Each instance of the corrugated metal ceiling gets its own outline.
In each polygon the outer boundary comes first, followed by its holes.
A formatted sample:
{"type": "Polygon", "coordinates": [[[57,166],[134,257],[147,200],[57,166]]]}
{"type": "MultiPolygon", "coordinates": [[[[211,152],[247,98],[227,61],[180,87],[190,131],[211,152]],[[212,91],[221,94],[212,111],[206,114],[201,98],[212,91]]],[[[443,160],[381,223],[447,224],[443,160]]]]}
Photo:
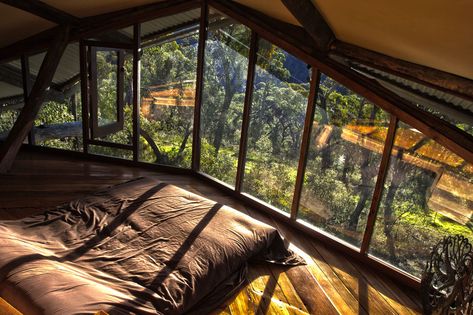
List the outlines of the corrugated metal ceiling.
{"type": "MultiPolygon", "coordinates": [[[[179,25],[193,21],[198,21],[200,16],[200,9],[195,9],[177,14],[152,20],[142,23],[141,31],[143,37],[166,30],[179,25]]],[[[53,78],[53,83],[57,85],[63,84],[79,74],[80,70],[79,57],[79,43],[70,43],[67,47],[63,55],[53,78]]],[[[22,89],[0,81],[0,98],[22,94],[22,89]]],[[[42,53],[28,57],[31,74],[35,76],[38,74],[40,67],[46,53],[42,53]]],[[[118,31],[131,39],[133,35],[133,26],[125,28],[118,31]]],[[[20,60],[15,60],[9,64],[21,71],[21,65],[20,60]]]]}

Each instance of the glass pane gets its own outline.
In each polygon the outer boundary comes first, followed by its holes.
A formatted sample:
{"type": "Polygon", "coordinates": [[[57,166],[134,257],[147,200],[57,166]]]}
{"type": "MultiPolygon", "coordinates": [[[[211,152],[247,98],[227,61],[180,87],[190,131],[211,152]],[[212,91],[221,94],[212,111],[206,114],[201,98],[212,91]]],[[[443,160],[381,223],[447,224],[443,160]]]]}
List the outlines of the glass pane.
{"type": "Polygon", "coordinates": [[[111,124],[117,121],[118,114],[117,109],[117,86],[118,78],[117,80],[118,70],[118,53],[114,50],[98,50],[96,54],[97,62],[97,92],[98,114],[97,120],[99,126],[111,124]]]}
{"type": "Polygon", "coordinates": [[[376,181],[389,122],[389,115],[382,110],[329,77],[322,73],[310,138],[310,144],[298,215],[299,219],[334,235],[355,246],[360,246],[362,240],[367,218],[376,181]]]}
{"type": "Polygon", "coordinates": [[[231,185],[235,185],[236,172],[238,161],[239,145],[241,130],[241,124],[246,86],[248,59],[251,33],[248,28],[226,17],[210,12],[212,17],[209,22],[209,30],[205,50],[205,58],[204,81],[201,121],[201,170],[210,175],[231,185]]]}
{"type": "Polygon", "coordinates": [[[397,131],[382,199],[379,208],[373,236],[370,247],[370,253],[397,267],[415,276],[420,277],[433,245],[447,235],[461,234],[473,241],[473,222],[472,218],[473,210],[473,164],[467,162],[449,150],[420,132],[404,123],[400,123],[397,131]]]}
{"type": "Polygon", "coordinates": [[[24,104],[23,91],[23,85],[20,60],[16,60],[9,63],[0,64],[0,140],[5,139],[13,126],[20,111],[24,104]]]}
{"type": "MultiPolygon", "coordinates": [[[[44,146],[76,151],[82,151],[82,126],[81,101],[79,44],[75,43],[67,46],[57,68],[49,91],[35,121],[34,137],[36,145],[44,146]]],[[[29,60],[30,72],[33,79],[36,78],[45,55],[45,53],[30,56],[29,60]]]]}
{"type": "MultiPolygon", "coordinates": [[[[141,130],[140,147],[140,160],[147,162],[190,168],[192,155],[192,137],[195,99],[195,86],[197,62],[198,34],[198,23],[186,26],[155,36],[142,34],[152,44],[143,48],[143,54],[141,60],[141,100],[140,123],[141,130]]],[[[169,20],[167,18],[150,21],[142,24],[142,30],[149,30],[145,33],[152,34],[156,32],[154,28],[169,20]]],[[[180,19],[189,16],[190,12],[185,12],[175,16],[180,19]]],[[[191,14],[192,19],[199,17],[191,14]]]]}
{"type": "Polygon", "coordinates": [[[300,145],[308,99],[310,75],[309,70],[306,64],[278,47],[264,40],[259,40],[257,62],[255,73],[254,91],[252,97],[248,143],[243,187],[243,191],[265,202],[282,210],[289,212],[291,207],[300,151],[300,145]]]}
{"type": "MultiPolygon", "coordinates": [[[[98,122],[100,126],[112,123],[117,121],[117,50],[111,50],[109,51],[99,51],[97,56],[98,96],[98,122]],[[104,53],[100,59],[99,53],[104,53]]],[[[121,144],[132,144],[133,134],[133,120],[132,116],[133,112],[133,56],[131,52],[123,51],[124,57],[123,67],[124,77],[124,89],[122,97],[124,101],[124,106],[123,110],[124,120],[123,129],[103,137],[96,138],[96,139],[121,144]]]]}

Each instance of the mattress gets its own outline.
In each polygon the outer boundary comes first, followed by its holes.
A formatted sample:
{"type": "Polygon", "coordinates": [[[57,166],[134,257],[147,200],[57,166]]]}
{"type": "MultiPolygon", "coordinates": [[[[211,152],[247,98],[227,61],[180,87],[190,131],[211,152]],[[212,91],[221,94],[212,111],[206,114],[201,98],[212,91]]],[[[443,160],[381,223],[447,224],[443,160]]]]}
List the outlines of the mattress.
{"type": "Polygon", "coordinates": [[[139,178],[84,198],[76,200],[41,214],[16,221],[0,221],[0,295],[16,308],[26,314],[93,314],[100,310],[113,314],[207,314],[239,291],[246,282],[246,269],[249,262],[264,262],[292,265],[302,264],[303,260],[287,249],[283,240],[275,229],[236,210],[174,186],[149,178],[139,178]]]}

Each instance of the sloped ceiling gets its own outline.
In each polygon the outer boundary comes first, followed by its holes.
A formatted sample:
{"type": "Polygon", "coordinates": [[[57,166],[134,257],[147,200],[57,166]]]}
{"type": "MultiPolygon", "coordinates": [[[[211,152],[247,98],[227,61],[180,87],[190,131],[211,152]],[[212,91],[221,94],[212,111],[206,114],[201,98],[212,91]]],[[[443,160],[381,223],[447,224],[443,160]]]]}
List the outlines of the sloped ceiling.
{"type": "Polygon", "coordinates": [[[41,0],[45,3],[56,8],[78,17],[84,17],[101,14],[105,13],[129,8],[137,6],[144,5],[152,3],[161,2],[158,0],[41,0]]]}
{"type": "Polygon", "coordinates": [[[314,2],[326,19],[338,39],[353,44],[379,52],[390,56],[435,68],[473,79],[473,1],[467,0],[454,0],[450,1],[438,0],[371,0],[355,1],[333,0],[315,0],[314,2]]]}
{"type": "MultiPolygon", "coordinates": [[[[467,0],[454,0],[450,1],[438,0],[361,0],[357,1],[335,0],[312,0],[334,32],[338,39],[352,44],[394,57],[438,69],[468,78],[473,79],[473,1],[467,0]]],[[[284,21],[298,25],[297,21],[291,16],[280,0],[263,1],[259,0],[236,0],[236,1],[284,21]]]]}
{"type": "MultiPolygon", "coordinates": [[[[454,0],[450,1],[440,0],[360,0],[356,1],[336,0],[312,0],[333,30],[336,36],[340,40],[394,57],[453,73],[473,80],[473,0],[454,0]]],[[[0,3],[0,48],[53,26],[55,24],[30,14],[0,3]]],[[[159,2],[155,0],[43,0],[45,3],[79,17],[95,15],[150,3],[159,2]]],[[[240,3],[246,5],[285,22],[300,25],[280,0],[234,0],[240,3]]]]}
{"type": "Polygon", "coordinates": [[[16,9],[7,5],[0,3],[0,47],[3,47],[15,42],[23,39],[52,27],[56,25],[55,24],[36,16],[21,10],[16,9]]]}

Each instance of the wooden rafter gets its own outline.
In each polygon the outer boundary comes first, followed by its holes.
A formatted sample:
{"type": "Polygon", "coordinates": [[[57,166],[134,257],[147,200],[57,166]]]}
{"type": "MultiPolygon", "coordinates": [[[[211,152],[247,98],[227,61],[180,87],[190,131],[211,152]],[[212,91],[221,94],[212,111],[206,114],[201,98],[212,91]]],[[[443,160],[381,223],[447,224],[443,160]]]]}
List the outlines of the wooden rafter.
{"type": "MultiPolygon", "coordinates": [[[[29,58],[27,56],[23,55],[21,57],[21,69],[23,88],[23,101],[24,103],[27,99],[31,91],[32,85],[32,78],[30,70],[29,62],[29,58]]],[[[28,135],[28,143],[31,144],[35,144],[34,132],[35,131],[31,130],[28,135]]]]}
{"type": "Polygon", "coordinates": [[[468,100],[473,101],[473,80],[462,77],[443,71],[392,57],[357,46],[336,40],[332,45],[330,52],[331,54],[349,59],[393,74],[404,78],[410,80],[450,93],[468,100]]]}
{"type": "Polygon", "coordinates": [[[35,0],[0,0],[0,2],[19,9],[30,13],[55,23],[60,24],[79,25],[80,19],[68,13],[51,6],[41,1],[35,0]]]}
{"type": "Polygon", "coordinates": [[[331,42],[335,39],[335,35],[326,21],[314,5],[311,0],[282,0],[282,2],[286,7],[304,28],[315,42],[315,46],[319,51],[326,52],[329,50],[331,42]]]}
{"type": "Polygon", "coordinates": [[[23,141],[26,137],[33,126],[36,117],[40,109],[52,80],[53,76],[68,42],[69,31],[69,27],[66,26],[57,34],[55,39],[52,43],[43,61],[37,78],[33,86],[25,105],[16,121],[7,138],[0,149],[0,173],[6,172],[10,169],[23,141]]]}

